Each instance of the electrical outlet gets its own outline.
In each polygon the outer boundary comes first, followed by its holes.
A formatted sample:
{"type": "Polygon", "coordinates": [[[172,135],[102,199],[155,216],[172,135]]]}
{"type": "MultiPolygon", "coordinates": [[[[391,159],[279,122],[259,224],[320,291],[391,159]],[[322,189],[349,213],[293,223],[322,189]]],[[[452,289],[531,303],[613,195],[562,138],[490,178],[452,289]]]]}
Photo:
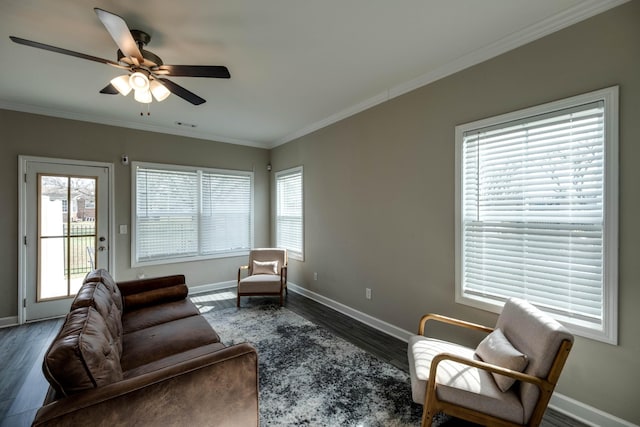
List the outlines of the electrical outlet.
{"type": "Polygon", "coordinates": [[[371,288],[366,288],[365,291],[365,295],[366,299],[369,299],[369,301],[372,297],[372,293],[371,288]]]}
{"type": "Polygon", "coordinates": [[[318,280],[318,273],[316,272],[314,272],[313,276],[313,280],[316,281],[318,280]]]}

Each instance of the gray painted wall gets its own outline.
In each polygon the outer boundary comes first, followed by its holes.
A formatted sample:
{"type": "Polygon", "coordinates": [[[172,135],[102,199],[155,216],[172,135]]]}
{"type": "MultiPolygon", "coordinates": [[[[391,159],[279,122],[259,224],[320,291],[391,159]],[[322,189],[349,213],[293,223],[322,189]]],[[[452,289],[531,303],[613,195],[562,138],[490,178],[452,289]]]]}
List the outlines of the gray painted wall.
{"type": "Polygon", "coordinates": [[[0,128],[2,132],[0,151],[0,233],[0,269],[3,273],[3,279],[0,283],[0,318],[17,316],[18,298],[17,272],[18,258],[18,156],[22,155],[107,162],[114,164],[116,234],[112,243],[116,249],[116,280],[132,279],[142,272],[148,277],[169,274],[185,274],[188,286],[233,280],[239,266],[246,262],[246,257],[225,258],[212,260],[141,267],[131,270],[130,255],[130,234],[118,235],[118,224],[127,224],[131,231],[131,167],[120,164],[120,156],[126,152],[131,161],[141,161],[240,170],[255,170],[254,179],[255,229],[254,241],[256,246],[266,246],[269,242],[269,175],[265,168],[270,159],[268,150],[141,131],[9,111],[0,109],[0,128]]]}
{"type": "MultiPolygon", "coordinates": [[[[275,171],[299,165],[305,166],[305,262],[291,261],[290,278],[295,283],[407,330],[415,330],[420,314],[433,311],[488,324],[495,322],[495,315],[454,303],[454,127],[459,124],[616,84],[620,84],[620,264],[619,347],[578,338],[558,387],[560,393],[640,425],[640,408],[635,402],[640,369],[640,335],[637,331],[640,290],[636,269],[640,226],[635,222],[640,205],[639,193],[640,169],[633,163],[640,159],[640,2],[634,1],[516,50],[385,103],[271,151],[1,110],[0,177],[0,270],[5,278],[0,284],[0,318],[17,315],[17,242],[18,154],[110,162],[115,164],[116,224],[130,224],[130,169],[119,164],[120,154],[127,153],[132,160],[249,170],[255,167],[255,244],[261,246],[269,244],[269,176],[264,167],[271,159],[275,171]],[[373,288],[373,300],[364,300],[364,287],[373,288]],[[313,281],[313,272],[319,272],[319,281],[313,281]]],[[[242,258],[214,260],[143,268],[147,276],[184,272],[190,285],[233,280],[242,258]]],[[[117,279],[135,278],[138,271],[130,268],[130,236],[115,235],[117,279]]]]}
{"type": "Polygon", "coordinates": [[[639,212],[640,152],[640,1],[633,1],[603,14],[380,105],[272,150],[271,159],[275,171],[303,164],[305,176],[305,262],[290,261],[289,278],[294,283],[404,329],[415,331],[419,317],[426,312],[436,312],[494,325],[496,315],[454,303],[454,127],[459,124],[614,85],[620,85],[620,166],[619,347],[578,338],[557,389],[560,393],[640,425],[640,408],[637,404],[637,388],[640,378],[640,336],[638,332],[640,293],[637,271],[640,235],[639,212]],[[372,288],[373,300],[365,300],[365,287],[372,288]],[[313,281],[313,272],[318,272],[318,281],[313,281]]]}

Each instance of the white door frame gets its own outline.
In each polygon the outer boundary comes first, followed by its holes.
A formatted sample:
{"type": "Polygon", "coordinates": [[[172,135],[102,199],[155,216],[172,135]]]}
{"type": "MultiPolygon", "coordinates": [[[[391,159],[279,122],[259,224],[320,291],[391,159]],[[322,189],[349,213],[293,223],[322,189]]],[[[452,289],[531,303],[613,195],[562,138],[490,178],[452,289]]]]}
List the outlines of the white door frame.
{"type": "Polygon", "coordinates": [[[18,189],[19,193],[18,214],[18,252],[19,256],[18,263],[18,324],[24,324],[26,317],[24,302],[26,296],[27,276],[26,272],[27,264],[27,248],[24,242],[27,234],[27,223],[26,219],[27,211],[26,207],[27,203],[27,185],[26,181],[27,163],[34,162],[82,166],[90,166],[106,168],[108,172],[108,183],[109,189],[107,197],[109,202],[108,241],[110,246],[108,260],[109,265],[107,268],[114,277],[115,275],[115,243],[114,239],[115,221],[114,190],[114,182],[113,163],[64,159],[32,156],[28,156],[18,155],[18,189]]]}

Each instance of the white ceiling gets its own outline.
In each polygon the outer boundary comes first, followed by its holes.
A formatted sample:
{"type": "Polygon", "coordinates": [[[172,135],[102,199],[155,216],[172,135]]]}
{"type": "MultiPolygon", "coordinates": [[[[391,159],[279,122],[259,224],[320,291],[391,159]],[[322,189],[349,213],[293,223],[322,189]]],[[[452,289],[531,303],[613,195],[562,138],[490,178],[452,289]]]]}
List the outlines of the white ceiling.
{"type": "Polygon", "coordinates": [[[93,4],[78,0],[1,0],[0,13],[0,108],[267,148],[274,147],[374,105],[626,2],[622,0],[257,0],[200,0],[156,1],[94,0],[93,4]],[[171,79],[208,101],[196,107],[174,95],[160,103],[152,102],[149,115],[139,116],[148,106],[135,102],[132,96],[102,95],[97,92],[121,72],[113,67],[12,43],[11,35],[115,61],[116,46],[94,12],[95,6],[124,17],[130,28],[144,30],[153,36],[146,48],[162,58],[166,64],[225,65],[230,69],[231,80],[176,77],[171,79]],[[195,124],[195,128],[180,127],[176,122],[195,124]]]}

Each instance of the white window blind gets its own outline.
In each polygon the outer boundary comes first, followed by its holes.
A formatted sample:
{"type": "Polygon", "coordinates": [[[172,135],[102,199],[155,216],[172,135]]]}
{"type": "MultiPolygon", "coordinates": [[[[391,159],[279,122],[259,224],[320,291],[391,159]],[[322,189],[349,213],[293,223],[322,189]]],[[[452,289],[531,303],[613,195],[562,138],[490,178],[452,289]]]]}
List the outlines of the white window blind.
{"type": "Polygon", "coordinates": [[[133,265],[173,261],[200,259],[248,253],[252,245],[252,172],[243,172],[196,169],[177,166],[133,163],[134,177],[134,235],[132,241],[133,265]]]}
{"type": "Polygon", "coordinates": [[[287,248],[290,258],[304,260],[304,246],[303,235],[304,231],[303,216],[303,170],[301,166],[276,173],[277,202],[276,223],[276,246],[283,248],[287,248]]]}
{"type": "Polygon", "coordinates": [[[557,109],[537,110],[535,114],[479,128],[472,127],[460,132],[461,187],[459,193],[460,212],[458,285],[461,297],[502,304],[509,297],[524,298],[563,321],[578,327],[604,333],[609,319],[607,301],[607,286],[617,286],[607,282],[607,271],[618,266],[607,265],[607,252],[618,248],[607,245],[613,240],[605,235],[613,229],[606,224],[607,206],[605,199],[607,174],[605,170],[607,153],[605,101],[600,99],[557,109]]]}

